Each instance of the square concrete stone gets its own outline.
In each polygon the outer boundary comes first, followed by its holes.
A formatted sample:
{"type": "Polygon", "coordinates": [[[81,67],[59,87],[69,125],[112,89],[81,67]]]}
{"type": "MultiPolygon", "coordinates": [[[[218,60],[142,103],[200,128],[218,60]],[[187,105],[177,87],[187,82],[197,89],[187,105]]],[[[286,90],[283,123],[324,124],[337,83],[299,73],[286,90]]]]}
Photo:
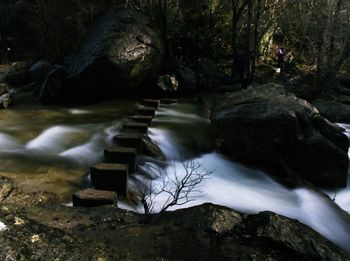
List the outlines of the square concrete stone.
{"type": "Polygon", "coordinates": [[[72,200],[73,202],[73,206],[82,207],[94,207],[104,205],[110,205],[115,204],[116,206],[117,200],[117,193],[113,191],[108,191],[91,189],[89,188],[90,189],[85,189],[77,192],[73,194],[72,200]]]}
{"type": "Polygon", "coordinates": [[[94,187],[99,190],[104,190],[113,191],[117,192],[119,196],[125,196],[127,191],[128,171],[128,165],[124,164],[100,163],[90,168],[91,181],[94,187]]]}
{"type": "Polygon", "coordinates": [[[108,163],[111,163],[124,164],[128,165],[129,173],[131,173],[135,172],[136,168],[136,163],[137,149],[133,148],[121,147],[113,147],[115,148],[106,149],[104,152],[105,161],[108,163]]]}

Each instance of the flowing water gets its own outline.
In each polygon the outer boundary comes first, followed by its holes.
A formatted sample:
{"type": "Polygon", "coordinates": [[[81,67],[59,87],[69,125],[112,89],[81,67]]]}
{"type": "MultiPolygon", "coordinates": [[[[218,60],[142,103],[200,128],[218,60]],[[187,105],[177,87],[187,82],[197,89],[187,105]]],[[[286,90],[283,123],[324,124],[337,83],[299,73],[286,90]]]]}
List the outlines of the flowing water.
{"type": "MultiPolygon", "coordinates": [[[[169,164],[165,166],[154,160],[146,157],[139,159],[143,169],[147,169],[151,176],[136,175],[130,181],[130,187],[139,182],[155,188],[164,185],[164,172],[171,180],[186,174],[184,165],[194,163],[202,173],[210,173],[191,194],[190,200],[187,204],[173,207],[168,210],[192,206],[208,202],[226,206],[247,213],[255,213],[268,210],[296,219],[308,225],[349,252],[350,252],[350,219],[336,207],[334,203],[316,192],[303,188],[292,190],[284,187],[262,172],[242,166],[213,151],[213,146],[209,123],[206,113],[195,102],[183,102],[171,105],[162,105],[147,133],[159,146],[166,156],[169,164]]],[[[130,101],[115,101],[91,106],[76,108],[44,108],[37,106],[16,107],[13,109],[0,111],[0,175],[7,176],[15,179],[21,188],[27,191],[47,190],[58,194],[68,203],[73,192],[88,185],[87,174],[90,166],[103,160],[103,149],[111,145],[111,138],[120,130],[124,117],[131,114],[136,105],[130,101]]],[[[350,189],[337,191],[336,201],[345,211],[350,209],[350,189]]],[[[159,211],[167,198],[166,193],[162,193],[154,199],[154,210],[159,211]]],[[[142,211],[141,206],[135,207],[121,203],[121,207],[142,211]]]]}
{"type": "Polygon", "coordinates": [[[76,108],[60,108],[54,107],[44,108],[38,105],[19,106],[11,109],[0,111],[0,175],[15,179],[19,187],[28,192],[43,190],[54,192],[61,196],[63,200],[69,201],[73,192],[84,186],[89,168],[94,163],[102,161],[103,157],[103,149],[109,146],[112,137],[120,128],[123,117],[134,110],[134,102],[129,101],[116,101],[101,104],[76,108]]]}

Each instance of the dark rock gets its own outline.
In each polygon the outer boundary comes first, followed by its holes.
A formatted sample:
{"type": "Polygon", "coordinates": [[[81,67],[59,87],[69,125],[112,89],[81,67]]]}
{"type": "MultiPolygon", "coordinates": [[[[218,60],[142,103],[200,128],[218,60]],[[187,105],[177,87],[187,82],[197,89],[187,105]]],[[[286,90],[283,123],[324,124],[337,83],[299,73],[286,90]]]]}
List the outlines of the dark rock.
{"type": "Polygon", "coordinates": [[[341,78],[339,82],[341,82],[339,83],[345,87],[345,88],[350,89],[350,78],[341,78]]]}
{"type": "Polygon", "coordinates": [[[183,94],[191,94],[198,90],[197,77],[194,71],[189,67],[183,64],[179,63],[177,63],[174,67],[173,71],[176,77],[179,82],[179,92],[183,94]]]}
{"type": "Polygon", "coordinates": [[[10,87],[6,84],[2,83],[0,85],[0,95],[2,95],[8,92],[9,88],[10,87]]]}
{"type": "MultiPolygon", "coordinates": [[[[294,220],[273,213],[267,212],[254,215],[244,215],[231,209],[210,204],[206,204],[185,209],[146,216],[109,206],[105,206],[90,208],[74,208],[65,206],[53,200],[51,204],[32,204],[31,202],[44,200],[43,193],[39,195],[26,194],[15,189],[10,196],[13,200],[7,199],[1,203],[0,214],[0,221],[6,225],[7,229],[0,232],[0,260],[8,260],[155,260],[159,259],[170,260],[350,260],[349,255],[329,241],[321,237],[318,233],[294,220]]],[[[3,184],[4,179],[0,179],[0,192],[3,184]]]]}
{"type": "Polygon", "coordinates": [[[67,65],[68,78],[70,82],[70,89],[74,89],[79,96],[100,97],[110,97],[112,94],[119,95],[133,91],[149,78],[157,75],[162,64],[162,60],[164,49],[159,33],[154,30],[148,18],[139,12],[123,9],[114,9],[100,21],[87,39],[77,55],[67,65]]]}
{"type": "Polygon", "coordinates": [[[161,103],[165,104],[169,104],[167,105],[171,104],[178,103],[178,99],[167,98],[163,98],[162,100],[161,98],[161,103]]]}
{"type": "Polygon", "coordinates": [[[13,64],[6,74],[3,79],[4,82],[12,86],[17,87],[28,84],[29,83],[28,79],[28,75],[27,72],[28,72],[27,68],[27,64],[24,62],[17,62],[13,64]]]}
{"type": "Polygon", "coordinates": [[[292,253],[294,252],[296,256],[300,256],[301,259],[308,260],[342,260],[344,257],[346,261],[350,258],[337,250],[337,247],[316,232],[299,222],[271,212],[263,212],[259,214],[247,216],[247,217],[244,221],[244,229],[254,238],[259,241],[263,241],[266,246],[271,245],[280,245],[292,253]]]}
{"type": "Polygon", "coordinates": [[[64,83],[66,75],[65,68],[62,66],[56,65],[52,71],[47,75],[45,80],[42,85],[40,90],[39,97],[40,102],[44,104],[48,104],[55,103],[61,101],[63,97],[64,87],[64,83]]]}
{"type": "Polygon", "coordinates": [[[10,102],[10,95],[8,94],[4,94],[0,96],[0,107],[3,108],[7,108],[9,106],[10,102]]]}
{"type": "Polygon", "coordinates": [[[350,106],[350,96],[346,95],[339,94],[337,95],[336,95],[335,99],[339,102],[350,106]]]}
{"type": "Polygon", "coordinates": [[[153,108],[140,106],[141,107],[137,107],[135,113],[138,115],[152,116],[153,118],[155,115],[155,111],[157,111],[153,108]]]}
{"type": "Polygon", "coordinates": [[[142,133],[146,134],[148,130],[148,124],[146,123],[126,122],[128,123],[124,123],[123,126],[122,130],[126,132],[130,131],[133,132],[142,133]]]}
{"type": "Polygon", "coordinates": [[[212,61],[205,59],[201,59],[197,64],[193,66],[193,70],[195,71],[197,79],[197,84],[199,89],[202,90],[212,90],[222,85],[227,77],[225,73],[212,61]]]}
{"type": "Polygon", "coordinates": [[[15,187],[13,181],[4,177],[0,177],[0,202],[2,202],[7,198],[8,198],[10,194],[14,191],[15,187]]]}
{"type": "Polygon", "coordinates": [[[119,196],[125,196],[127,192],[128,170],[128,165],[123,164],[100,163],[90,168],[91,181],[95,188],[101,190],[105,190],[116,191],[119,196]]]}
{"type": "Polygon", "coordinates": [[[28,76],[31,81],[36,82],[41,82],[45,80],[47,76],[54,68],[52,64],[47,61],[43,60],[40,60],[31,65],[28,70],[28,76]]]}
{"type": "Polygon", "coordinates": [[[6,231],[0,232],[0,245],[1,243],[0,256],[0,260],[97,260],[101,258],[108,259],[110,258],[116,260],[118,256],[111,258],[111,251],[106,247],[98,242],[93,242],[79,239],[65,231],[39,223],[21,213],[17,213],[12,207],[5,209],[0,209],[0,216],[1,220],[7,227],[6,231]]]}
{"type": "Polygon", "coordinates": [[[301,85],[297,84],[293,85],[289,84],[291,85],[285,85],[285,87],[286,91],[292,93],[297,97],[309,101],[307,102],[312,102],[317,96],[320,92],[321,90],[315,86],[311,85],[301,85]]]}
{"type": "Polygon", "coordinates": [[[167,93],[173,93],[177,92],[179,84],[175,76],[176,75],[163,75],[159,77],[157,86],[161,89],[162,92],[167,93]]]}
{"type": "Polygon", "coordinates": [[[6,108],[10,105],[14,103],[16,95],[16,91],[12,89],[8,89],[5,84],[1,84],[0,87],[0,92],[2,92],[3,90],[4,93],[0,95],[0,107],[2,108],[6,108]],[[3,87],[1,90],[1,86],[3,86],[3,87]]]}
{"type": "Polygon", "coordinates": [[[237,84],[224,85],[220,86],[213,91],[215,92],[221,93],[237,91],[242,89],[241,83],[240,85],[239,83],[237,84]]]}
{"type": "Polygon", "coordinates": [[[138,152],[142,152],[143,149],[142,144],[142,139],[143,135],[138,133],[122,133],[124,134],[119,134],[113,137],[113,141],[119,146],[133,148],[137,149],[138,152]]]}
{"type": "Polygon", "coordinates": [[[152,116],[140,115],[134,115],[130,117],[132,118],[131,119],[136,122],[142,123],[146,123],[149,127],[151,125],[153,118],[152,116]]]}
{"type": "Polygon", "coordinates": [[[318,99],[318,100],[314,101],[313,104],[319,111],[322,116],[333,122],[342,123],[350,123],[350,105],[345,104],[335,101],[328,101],[318,99]]]}
{"type": "Polygon", "coordinates": [[[119,147],[113,147],[115,148],[108,149],[104,151],[104,155],[106,163],[111,163],[124,164],[128,165],[129,172],[131,173],[135,172],[136,168],[136,162],[137,150],[133,148],[119,147]]]}
{"type": "Polygon", "coordinates": [[[341,187],[346,185],[348,164],[347,150],[349,146],[349,141],[339,128],[322,118],[314,107],[304,100],[299,99],[291,94],[287,94],[282,86],[274,84],[266,84],[256,88],[252,88],[226,95],[222,100],[217,101],[217,106],[213,108],[212,121],[220,149],[235,159],[244,163],[273,168],[280,166],[285,169],[285,164],[295,173],[297,173],[314,184],[324,186],[341,187]]]}
{"type": "Polygon", "coordinates": [[[192,253],[192,257],[201,261],[205,257],[216,256],[212,259],[229,260],[238,260],[242,259],[253,260],[343,260],[350,260],[346,253],[345,253],[332,243],[311,229],[295,220],[290,219],[270,212],[265,212],[254,215],[243,215],[230,209],[209,204],[205,204],[196,207],[180,210],[170,213],[166,213],[158,219],[153,222],[153,225],[160,224],[168,225],[176,239],[173,244],[174,249],[188,244],[191,250],[191,241],[195,238],[197,250],[195,257],[193,253],[184,252],[177,257],[180,259],[188,259],[192,253]],[[220,238],[220,243],[216,245],[212,245],[216,238],[220,238]],[[181,231],[188,231],[185,235],[181,236],[181,231]]]}
{"type": "Polygon", "coordinates": [[[147,107],[151,107],[157,109],[160,107],[160,100],[156,99],[143,99],[141,102],[142,105],[147,107]]]}
{"type": "Polygon", "coordinates": [[[145,136],[142,141],[143,143],[143,154],[151,157],[161,161],[165,161],[166,159],[165,155],[164,154],[159,147],[152,139],[147,136],[145,136]]]}
{"type": "Polygon", "coordinates": [[[105,205],[116,205],[117,203],[117,195],[115,192],[111,191],[98,190],[90,189],[84,189],[73,194],[72,200],[73,202],[73,206],[82,207],[93,207],[105,205]]]}
{"type": "Polygon", "coordinates": [[[265,83],[269,81],[275,76],[276,72],[276,68],[273,66],[269,64],[261,64],[257,66],[255,70],[254,81],[261,84],[265,83]]]}

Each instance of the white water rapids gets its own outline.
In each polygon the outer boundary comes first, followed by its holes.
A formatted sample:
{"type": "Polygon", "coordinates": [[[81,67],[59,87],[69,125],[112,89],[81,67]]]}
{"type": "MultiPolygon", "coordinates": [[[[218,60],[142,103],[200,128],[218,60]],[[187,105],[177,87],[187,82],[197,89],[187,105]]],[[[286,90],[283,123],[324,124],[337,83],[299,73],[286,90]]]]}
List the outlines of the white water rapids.
{"type": "MultiPolygon", "coordinates": [[[[192,196],[196,199],[183,206],[174,206],[171,210],[209,202],[225,206],[246,213],[255,213],[268,210],[295,219],[311,227],[350,253],[350,218],[337,208],[333,202],[313,191],[304,188],[294,189],[289,189],[279,184],[261,171],[250,169],[229,160],[222,155],[212,152],[196,156],[190,160],[200,163],[204,171],[214,171],[211,175],[200,184],[200,192],[192,196]]],[[[181,105],[177,105],[173,108],[163,108],[156,116],[156,127],[149,130],[149,134],[158,144],[169,160],[175,162],[177,176],[184,175],[185,171],[181,160],[183,152],[187,150],[176,142],[178,138],[176,131],[168,128],[166,122],[172,126],[191,121],[195,129],[188,129],[188,133],[194,144],[200,145],[201,142],[205,142],[203,123],[207,120],[200,116],[181,114],[181,105]],[[178,107],[176,113],[172,111],[178,107]]],[[[350,186],[347,188],[337,192],[335,202],[346,211],[350,211],[350,186]]],[[[160,209],[167,196],[163,193],[156,200],[156,209],[160,209]]],[[[166,170],[169,176],[174,174],[173,166],[169,166],[166,170]]],[[[153,182],[153,187],[161,186],[161,178],[157,182],[153,182]]],[[[329,192],[330,196],[335,192],[329,192]]]]}
{"type": "MultiPolygon", "coordinates": [[[[350,253],[350,219],[337,208],[334,203],[315,192],[303,188],[291,190],[281,185],[262,172],[247,168],[231,161],[219,154],[212,151],[209,123],[203,112],[194,103],[181,103],[172,105],[162,106],[157,113],[152,126],[147,133],[156,142],[175,168],[178,176],[184,175],[182,159],[198,162],[202,169],[214,172],[198,186],[198,190],[192,195],[195,200],[181,206],[176,206],[171,209],[183,208],[208,202],[226,206],[245,213],[255,213],[268,210],[296,219],[306,224],[350,253]]],[[[57,109],[37,111],[39,108],[14,111],[10,110],[0,112],[0,174],[13,178],[26,190],[45,189],[62,195],[67,201],[75,190],[76,191],[87,185],[86,180],[88,168],[103,159],[103,149],[111,144],[111,139],[120,129],[123,115],[129,115],[133,109],[133,103],[128,104],[122,109],[118,109],[119,103],[112,104],[108,103],[89,107],[57,110],[57,109]]],[[[350,185],[348,188],[337,191],[335,202],[346,211],[350,211],[350,185]]],[[[165,199],[165,194],[156,197],[155,211],[160,209],[165,199]]],[[[158,186],[163,181],[155,170],[153,186],[158,186]]],[[[145,158],[145,167],[154,168],[155,162],[145,158]]],[[[171,163],[166,169],[169,176],[174,174],[171,163]]],[[[335,191],[329,191],[329,195],[333,198],[335,191]]],[[[0,230],[6,228],[0,221],[0,230]]],[[[135,177],[140,180],[145,179],[141,176],[135,177]]],[[[132,206],[119,205],[130,209],[132,206]]],[[[140,206],[137,211],[143,211],[140,206]]],[[[350,126],[344,126],[349,130],[350,126]]]]}

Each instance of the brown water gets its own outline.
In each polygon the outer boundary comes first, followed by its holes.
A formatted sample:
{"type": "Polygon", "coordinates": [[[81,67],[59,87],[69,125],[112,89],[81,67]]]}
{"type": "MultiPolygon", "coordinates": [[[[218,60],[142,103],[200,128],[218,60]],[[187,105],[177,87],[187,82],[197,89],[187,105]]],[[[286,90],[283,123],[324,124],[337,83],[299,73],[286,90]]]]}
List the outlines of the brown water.
{"type": "Polygon", "coordinates": [[[111,138],[120,128],[122,120],[132,113],[135,106],[134,102],[117,100],[98,104],[73,108],[51,107],[43,107],[39,105],[23,105],[0,111],[0,175],[9,177],[15,180],[19,187],[28,192],[42,190],[57,193],[65,202],[70,199],[72,192],[84,186],[84,181],[90,166],[102,160],[103,149],[111,145],[111,138]]]}

